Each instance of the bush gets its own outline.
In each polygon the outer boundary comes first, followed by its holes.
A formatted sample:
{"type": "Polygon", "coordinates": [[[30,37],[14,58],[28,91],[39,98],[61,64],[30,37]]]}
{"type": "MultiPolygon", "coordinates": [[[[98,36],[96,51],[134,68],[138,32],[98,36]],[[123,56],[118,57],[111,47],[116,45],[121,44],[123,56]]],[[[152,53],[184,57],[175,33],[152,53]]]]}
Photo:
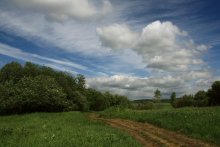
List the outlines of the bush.
{"type": "Polygon", "coordinates": [[[206,99],[198,100],[194,100],[193,102],[193,106],[198,107],[204,107],[208,106],[208,98],[206,99]]]}
{"type": "Polygon", "coordinates": [[[201,107],[208,106],[208,101],[209,97],[207,96],[207,92],[206,92],[202,90],[203,91],[199,91],[195,94],[194,99],[193,106],[197,107],[201,107]]]}
{"type": "Polygon", "coordinates": [[[193,106],[193,96],[191,95],[185,95],[181,98],[177,99],[173,102],[173,106],[176,108],[184,107],[189,106],[193,106]]]}
{"type": "Polygon", "coordinates": [[[109,107],[110,105],[110,104],[106,97],[101,93],[93,89],[88,89],[87,92],[87,96],[90,108],[90,110],[97,111],[101,111],[109,107]]]}
{"type": "Polygon", "coordinates": [[[66,100],[66,95],[53,78],[45,76],[38,76],[34,78],[28,77],[22,78],[17,84],[13,85],[10,82],[5,84],[3,87],[1,85],[1,90],[4,94],[0,96],[1,102],[0,100],[1,113],[4,114],[20,113],[29,112],[34,112],[45,111],[50,112],[59,111],[63,111],[63,110],[68,102],[64,100],[66,100]]]}

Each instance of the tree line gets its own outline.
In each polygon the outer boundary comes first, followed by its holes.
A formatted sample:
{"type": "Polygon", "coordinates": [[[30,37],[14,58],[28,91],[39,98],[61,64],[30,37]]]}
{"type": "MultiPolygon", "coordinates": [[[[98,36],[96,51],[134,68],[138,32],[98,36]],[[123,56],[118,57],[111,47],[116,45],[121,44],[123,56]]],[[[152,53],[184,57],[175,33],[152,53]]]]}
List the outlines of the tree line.
{"type": "MultiPolygon", "coordinates": [[[[212,84],[211,88],[206,91],[202,90],[198,91],[195,95],[189,94],[191,95],[186,95],[186,94],[181,97],[177,98],[176,97],[176,93],[174,92],[171,93],[170,98],[170,102],[172,105],[172,106],[176,108],[189,106],[200,107],[212,106],[216,106],[220,105],[220,81],[216,81],[212,84]]],[[[160,90],[157,89],[154,93],[153,103],[154,102],[160,102],[161,100],[161,94],[160,90]]]]}
{"type": "Polygon", "coordinates": [[[192,106],[197,107],[214,106],[219,106],[220,104],[220,81],[216,81],[212,84],[211,88],[206,91],[202,90],[198,91],[195,95],[184,95],[181,97],[177,99],[176,96],[175,92],[172,93],[170,99],[170,101],[173,107],[180,108],[178,107],[192,106]]]}
{"type": "Polygon", "coordinates": [[[0,70],[0,114],[13,114],[33,112],[51,112],[72,111],[76,110],[81,111],[100,111],[112,106],[120,105],[125,106],[129,106],[129,101],[127,97],[119,95],[114,95],[107,92],[103,93],[91,88],[86,88],[85,84],[87,79],[82,75],[76,75],[74,76],[68,73],[64,72],[57,71],[49,67],[41,66],[28,62],[23,66],[16,62],[12,62],[3,66],[0,70]]]}

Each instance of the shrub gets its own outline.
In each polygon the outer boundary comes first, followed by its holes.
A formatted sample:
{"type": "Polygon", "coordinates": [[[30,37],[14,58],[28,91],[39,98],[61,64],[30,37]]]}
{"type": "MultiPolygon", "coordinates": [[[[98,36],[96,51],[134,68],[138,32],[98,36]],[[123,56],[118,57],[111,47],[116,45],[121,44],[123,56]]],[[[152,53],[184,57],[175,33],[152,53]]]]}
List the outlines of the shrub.
{"type": "Polygon", "coordinates": [[[193,96],[191,95],[185,95],[181,98],[175,100],[177,101],[174,101],[173,106],[176,108],[184,107],[189,106],[193,106],[193,96]]]}
{"type": "Polygon", "coordinates": [[[67,102],[66,99],[66,95],[63,91],[62,88],[59,87],[54,79],[50,77],[40,76],[38,76],[34,78],[28,77],[22,78],[18,83],[12,86],[10,83],[5,84],[3,88],[2,87],[4,93],[1,97],[1,100],[0,105],[2,109],[1,108],[1,113],[6,114],[17,113],[46,111],[48,112],[61,111],[64,109],[67,102]]]}

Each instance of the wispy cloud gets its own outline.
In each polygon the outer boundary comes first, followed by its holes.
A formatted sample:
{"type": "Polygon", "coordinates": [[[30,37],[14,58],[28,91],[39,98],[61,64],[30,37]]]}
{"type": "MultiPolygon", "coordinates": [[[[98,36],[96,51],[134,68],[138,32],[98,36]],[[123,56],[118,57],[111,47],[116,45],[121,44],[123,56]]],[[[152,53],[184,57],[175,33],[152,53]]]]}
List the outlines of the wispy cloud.
{"type": "Polygon", "coordinates": [[[22,11],[26,12],[29,11],[42,14],[45,18],[56,21],[64,21],[70,19],[82,20],[83,21],[89,20],[104,16],[105,14],[109,13],[112,9],[111,3],[107,0],[101,0],[102,6],[98,8],[91,2],[93,1],[85,0],[79,0],[81,1],[75,0],[64,0],[66,1],[55,0],[51,1],[51,0],[13,0],[9,1],[6,1],[4,4],[10,9],[14,9],[10,7],[15,6],[22,11]]]}
{"type": "Polygon", "coordinates": [[[70,62],[72,61],[65,60],[59,59],[61,60],[46,57],[35,54],[25,52],[20,49],[16,48],[0,43],[0,54],[15,58],[16,59],[24,60],[25,61],[29,61],[40,64],[52,66],[54,68],[59,69],[57,70],[67,71],[67,70],[72,72],[73,73],[77,73],[73,70],[75,69],[80,70],[88,70],[88,68],[82,65],[76,63],[70,62]]]}

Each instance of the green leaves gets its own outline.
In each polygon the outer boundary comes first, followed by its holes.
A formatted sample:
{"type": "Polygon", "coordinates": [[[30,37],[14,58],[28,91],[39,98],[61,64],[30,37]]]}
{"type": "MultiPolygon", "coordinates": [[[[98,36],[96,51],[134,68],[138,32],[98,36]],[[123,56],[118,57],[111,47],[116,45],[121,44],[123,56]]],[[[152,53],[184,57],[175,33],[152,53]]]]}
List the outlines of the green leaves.
{"type": "Polygon", "coordinates": [[[112,95],[109,93],[104,94],[93,89],[86,89],[85,82],[85,77],[81,75],[74,76],[67,73],[55,71],[52,68],[41,66],[28,62],[22,67],[19,63],[13,62],[5,65],[0,71],[0,114],[12,114],[16,113],[37,112],[42,111],[46,112],[69,111],[77,110],[82,111],[94,110],[96,111],[103,110],[111,106],[118,105],[122,105],[127,106],[129,102],[127,98],[122,96],[116,95],[112,95]]]}

